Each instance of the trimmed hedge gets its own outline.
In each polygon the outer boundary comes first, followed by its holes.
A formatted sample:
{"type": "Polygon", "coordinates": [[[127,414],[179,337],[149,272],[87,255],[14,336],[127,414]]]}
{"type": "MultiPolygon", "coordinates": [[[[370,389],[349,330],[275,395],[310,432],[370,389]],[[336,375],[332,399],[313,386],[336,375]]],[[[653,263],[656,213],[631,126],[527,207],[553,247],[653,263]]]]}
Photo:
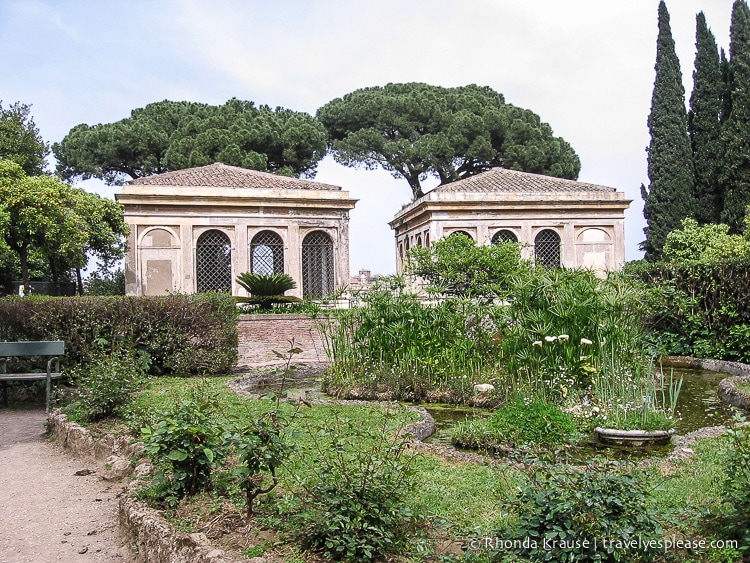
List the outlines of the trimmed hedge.
{"type": "Polygon", "coordinates": [[[646,283],[645,303],[648,314],[646,321],[652,335],[653,345],[662,353],[747,362],[750,360],[750,258],[736,256],[713,262],[655,263],[642,262],[629,264],[624,272],[646,283]]]}
{"type": "Polygon", "coordinates": [[[238,353],[237,308],[232,296],[216,293],[191,294],[178,294],[160,297],[131,297],[113,296],[60,298],[38,296],[0,298],[0,340],[64,340],[66,347],[65,363],[69,366],[81,363],[102,353],[103,348],[117,345],[138,351],[150,364],[151,374],[225,374],[237,363],[238,353]]]}

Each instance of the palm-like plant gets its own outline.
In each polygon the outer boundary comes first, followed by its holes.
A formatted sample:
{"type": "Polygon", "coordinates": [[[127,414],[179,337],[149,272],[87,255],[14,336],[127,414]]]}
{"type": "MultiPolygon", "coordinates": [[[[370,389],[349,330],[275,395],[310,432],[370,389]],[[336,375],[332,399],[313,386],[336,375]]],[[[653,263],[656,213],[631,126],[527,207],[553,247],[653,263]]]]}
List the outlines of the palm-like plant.
{"type": "Polygon", "coordinates": [[[292,296],[285,296],[284,292],[297,287],[296,282],[287,274],[255,274],[250,272],[246,272],[237,276],[236,281],[252,295],[248,298],[238,298],[239,301],[251,304],[258,304],[261,309],[271,309],[274,303],[283,303],[298,302],[302,300],[292,296]]]}

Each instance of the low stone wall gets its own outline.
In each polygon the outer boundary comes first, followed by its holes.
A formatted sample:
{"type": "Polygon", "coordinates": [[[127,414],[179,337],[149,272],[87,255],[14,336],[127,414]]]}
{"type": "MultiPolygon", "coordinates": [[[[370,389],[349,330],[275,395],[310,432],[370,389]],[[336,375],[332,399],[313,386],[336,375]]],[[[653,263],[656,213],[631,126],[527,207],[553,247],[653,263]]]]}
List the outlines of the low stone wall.
{"type": "MultiPolygon", "coordinates": [[[[214,549],[204,534],[188,534],[178,532],[157,512],[127,493],[121,496],[119,507],[119,525],[121,536],[136,548],[136,561],[146,563],[234,563],[220,550],[214,549]]],[[[48,431],[60,445],[79,457],[92,460],[104,466],[96,472],[106,480],[118,480],[132,473],[136,476],[150,472],[150,463],[139,463],[134,470],[131,461],[139,459],[143,451],[143,444],[135,441],[132,437],[107,434],[96,440],[87,429],[69,421],[65,415],[56,410],[49,415],[47,425],[48,431]]],[[[131,482],[130,489],[135,488],[131,482]]]]}
{"type": "Polygon", "coordinates": [[[104,465],[99,474],[106,480],[118,480],[130,474],[133,469],[132,461],[142,456],[143,444],[128,436],[115,436],[111,434],[105,434],[102,438],[94,439],[91,435],[89,430],[75,423],[68,421],[67,416],[56,410],[48,416],[47,427],[48,431],[62,447],[70,450],[75,455],[82,458],[88,458],[104,465]]]}
{"type": "Polygon", "coordinates": [[[238,322],[239,341],[238,348],[238,370],[250,366],[284,362],[273,353],[274,350],[284,353],[289,349],[289,341],[294,339],[295,346],[302,349],[302,353],[294,356],[294,362],[326,362],[327,358],[323,338],[318,328],[319,321],[305,315],[295,314],[240,315],[238,322]]]}
{"type": "Polygon", "coordinates": [[[233,560],[226,558],[223,551],[213,548],[205,535],[201,533],[190,534],[177,532],[157,511],[148,507],[134,498],[125,495],[120,499],[119,512],[120,531],[128,542],[135,545],[137,550],[136,556],[138,562],[149,563],[229,563],[233,560]]]}

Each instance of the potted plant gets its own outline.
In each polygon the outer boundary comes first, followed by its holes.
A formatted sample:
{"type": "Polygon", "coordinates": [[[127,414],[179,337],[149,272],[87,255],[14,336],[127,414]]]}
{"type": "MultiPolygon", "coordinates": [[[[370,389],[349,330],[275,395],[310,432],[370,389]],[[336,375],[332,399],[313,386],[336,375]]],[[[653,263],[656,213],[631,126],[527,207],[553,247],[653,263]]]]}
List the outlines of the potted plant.
{"type": "Polygon", "coordinates": [[[236,281],[252,295],[249,297],[241,297],[235,298],[241,303],[253,304],[258,305],[261,310],[271,310],[274,303],[294,303],[301,302],[301,299],[297,297],[284,295],[284,291],[297,288],[296,282],[287,274],[257,274],[246,272],[237,276],[236,281]]]}

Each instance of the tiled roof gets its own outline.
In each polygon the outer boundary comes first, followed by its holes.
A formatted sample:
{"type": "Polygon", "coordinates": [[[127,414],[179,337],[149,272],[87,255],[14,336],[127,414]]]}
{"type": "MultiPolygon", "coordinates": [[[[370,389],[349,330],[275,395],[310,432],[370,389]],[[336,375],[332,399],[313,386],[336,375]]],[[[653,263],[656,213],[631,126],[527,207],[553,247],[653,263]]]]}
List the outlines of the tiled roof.
{"type": "Polygon", "coordinates": [[[439,186],[432,191],[442,192],[528,193],[583,192],[616,192],[615,188],[553,177],[499,168],[493,168],[489,170],[467,178],[439,186]]]}
{"type": "Polygon", "coordinates": [[[200,187],[227,187],[304,190],[319,190],[340,191],[341,187],[328,184],[284,176],[216,163],[205,166],[174,171],[140,178],[130,181],[130,185],[146,185],[200,187]]]}

